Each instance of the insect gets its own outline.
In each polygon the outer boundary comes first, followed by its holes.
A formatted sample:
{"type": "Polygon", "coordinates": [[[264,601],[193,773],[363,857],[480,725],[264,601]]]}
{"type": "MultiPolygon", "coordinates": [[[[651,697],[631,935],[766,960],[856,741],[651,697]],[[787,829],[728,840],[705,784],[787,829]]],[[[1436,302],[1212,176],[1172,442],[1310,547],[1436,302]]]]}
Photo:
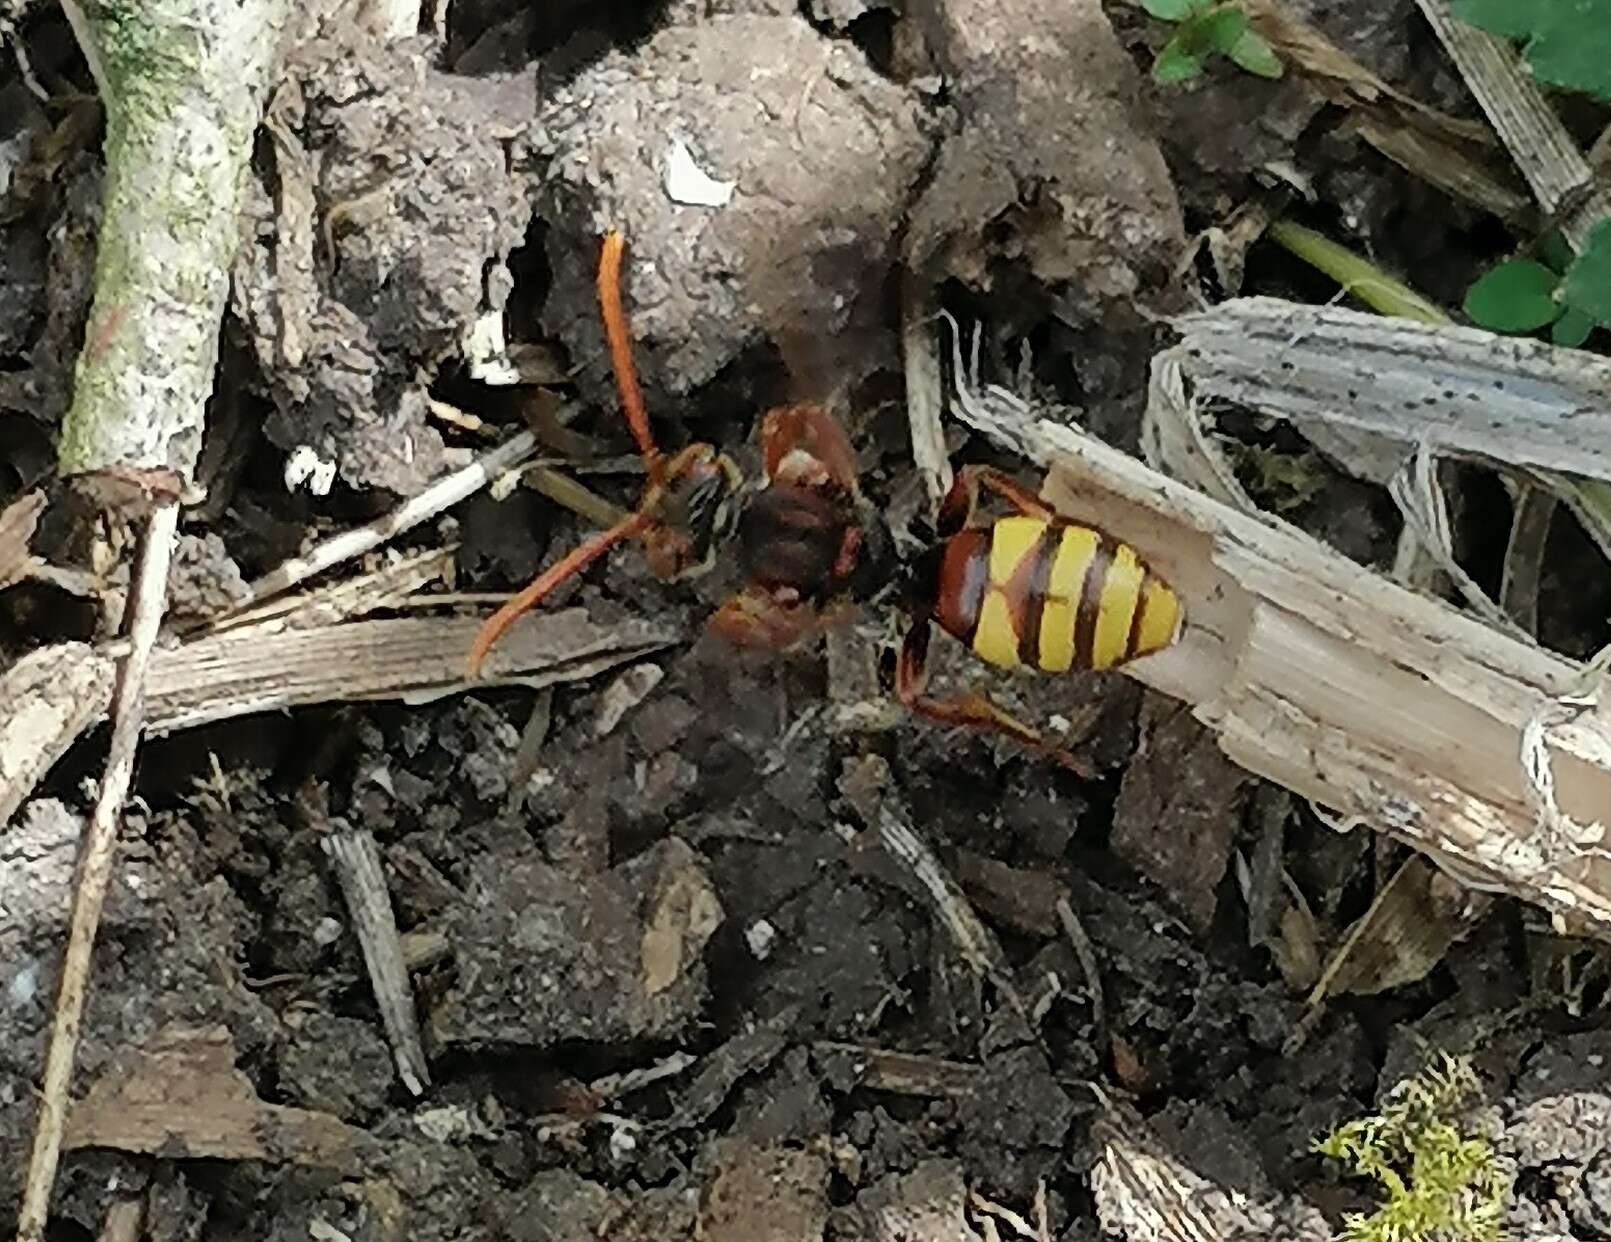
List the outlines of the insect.
{"type": "Polygon", "coordinates": [[[518,617],[538,606],[548,595],[619,543],[634,538],[642,545],[651,573],[668,582],[709,566],[719,534],[730,519],[729,503],[742,485],[742,476],[733,461],[705,442],[691,443],[667,459],[659,449],[650,426],[633,358],[631,339],[621,297],[621,267],[625,245],[624,234],[611,230],[603,240],[597,275],[597,296],[616,385],[623,411],[645,466],[646,483],[637,508],[614,525],[586,539],[488,617],[473,640],[467,656],[467,678],[477,680],[487,654],[518,617]]]}
{"type": "MultiPolygon", "coordinates": [[[[743,584],[712,614],[707,629],[733,644],[784,651],[821,632],[882,587],[891,576],[889,533],[862,493],[850,439],[824,403],[805,401],[774,407],[759,420],[764,483],[732,513],[744,484],[735,464],[708,444],[694,443],[665,460],[654,442],[639,389],[618,285],[624,240],[613,231],[605,239],[598,274],[598,296],[622,406],[649,475],[638,509],[549,567],[484,623],[469,653],[470,676],[474,679],[487,652],[513,621],[617,543],[632,537],[643,543],[652,572],[669,581],[711,560],[718,537],[733,527],[743,584]]],[[[894,692],[909,710],[941,723],[995,730],[1081,771],[1084,764],[975,690],[950,701],[928,694],[927,659],[932,626],[937,623],[986,664],[1052,673],[1109,669],[1170,646],[1182,631],[1185,610],[1175,590],[1128,545],[1060,515],[1003,472],[989,467],[964,466],[939,510],[936,542],[903,573],[909,624],[896,661],[894,692]],[[980,493],[989,490],[1016,511],[993,519],[979,515],[980,493]]]]}
{"type": "Polygon", "coordinates": [[[1010,669],[1024,667],[1048,673],[1111,669],[1175,643],[1184,625],[1184,609],[1177,592],[1130,547],[1091,527],[1064,518],[1006,474],[990,467],[970,466],[961,468],[938,513],[939,541],[919,559],[908,585],[909,626],[898,656],[895,677],[896,696],[911,710],[939,722],[996,730],[1077,769],[1083,764],[975,690],[951,701],[928,695],[926,666],[932,625],[936,623],[988,664],[1010,669]],[[993,491],[1017,512],[1007,516],[980,518],[980,490],[993,491]]]}
{"type": "MultiPolygon", "coordinates": [[[[927,693],[927,658],[932,627],[936,622],[984,662],[1007,669],[1026,667],[1048,673],[1110,669],[1172,644],[1182,629],[1185,611],[1176,592],[1130,546],[1061,516],[1002,471],[971,465],[960,471],[937,516],[938,539],[904,574],[908,627],[896,662],[895,695],[913,712],[941,723],[994,730],[1084,773],[1085,764],[975,690],[955,700],[938,700],[927,693]],[[983,518],[978,507],[983,489],[1009,502],[1014,514],[983,518]]],[[[870,594],[888,575],[888,536],[861,496],[849,441],[823,406],[804,404],[772,410],[762,421],[766,486],[737,518],[738,539],[750,584],[727,601],[709,623],[711,630],[740,645],[784,648],[812,635],[870,594]]]]}
{"type": "Polygon", "coordinates": [[[760,431],[765,484],[741,510],[736,521],[738,563],[745,584],[724,602],[708,623],[708,630],[738,645],[785,651],[840,620],[888,576],[890,546],[883,526],[861,492],[854,455],[842,426],[821,403],[803,402],[774,408],[762,417],[760,431]]]}

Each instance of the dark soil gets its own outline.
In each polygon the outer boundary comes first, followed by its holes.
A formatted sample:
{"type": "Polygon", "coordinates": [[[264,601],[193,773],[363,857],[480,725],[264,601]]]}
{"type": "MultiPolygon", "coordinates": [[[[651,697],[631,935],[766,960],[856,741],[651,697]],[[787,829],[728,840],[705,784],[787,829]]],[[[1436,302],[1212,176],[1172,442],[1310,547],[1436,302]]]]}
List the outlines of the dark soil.
{"type": "MultiPolygon", "coordinates": [[[[58,1189],[57,1237],[95,1237],[117,1199],[143,1197],[151,1239],[922,1240],[1029,1237],[983,1203],[1033,1219],[1043,1193],[1051,1239],[1103,1237],[1092,1177],[1109,1103],[1204,1178],[1269,1204],[1307,1202],[1334,1223],[1374,1193],[1313,1154],[1312,1143],[1442,1050],[1472,1055],[1517,1182],[1516,1237],[1611,1238],[1610,1054],[1600,950],[1553,936],[1538,912],[1495,900],[1410,982],[1305,1004],[1320,969],[1407,855],[1363,828],[1344,834],[1230,764],[1188,710],[1120,676],[995,678],[992,693],[1031,720],[1060,719],[1085,776],[986,736],[841,709],[882,696],[896,618],[884,596],[824,643],[778,660],[736,653],[698,628],[734,585],[732,568],[668,586],[628,547],[559,595],[598,618],[661,617],[690,637],[651,663],[539,692],[507,687],[416,703],[341,702],[181,731],[146,746],[101,939],[77,1077],[85,1091],[160,1033],[221,1026],[255,1097],[338,1119],[363,1139],[349,1156],[203,1157],[184,1134],[156,1153],[93,1147],[66,1155],[58,1189]],[[444,944],[413,975],[432,1083],[417,1099],[400,1082],[347,907],[319,839],[336,826],[374,835],[401,931],[444,944]],[[907,815],[999,945],[991,970],[959,949],[925,888],[879,842],[879,807],[907,815]],[[551,713],[533,764],[519,754],[533,711],[551,713]]],[[[903,283],[919,278],[982,337],[985,375],[1131,449],[1162,315],[1228,291],[1186,245],[1285,171],[1314,194],[1292,210],[1448,302],[1509,243],[1502,229],[1383,160],[1295,77],[1267,83],[1222,64],[1188,87],[1156,87],[1145,70],[1168,32],[1137,9],[1082,0],[672,0],[640,5],[454,0],[444,30],[386,44],[335,22],[296,47],[255,159],[204,467],[207,498],[187,513],[174,587],[176,619],[209,616],[310,540],[375,516],[519,426],[536,388],[560,394],[568,437],[596,460],[629,453],[597,321],[592,271],[605,227],[629,235],[627,298],[648,402],[663,445],[708,438],[755,471],[754,420],[769,403],[832,382],[869,492],[906,550],[919,502],[904,413],[899,315],[903,283]],[[673,202],[663,169],[673,140],[735,194],[725,207],[673,202]],[[286,486],[286,460],[303,449],[335,470],[327,492],[286,486]],[[505,340],[479,357],[464,342],[489,315],[505,340]],[[483,429],[441,419],[436,401],[475,415],[483,429]]],[[[51,466],[90,293],[100,176],[98,111],[63,18],[40,11],[19,32],[51,103],[0,77],[0,505],[38,485],[51,497],[33,551],[57,566],[101,572],[51,466]]],[[[103,729],[61,760],[0,841],[0,1187],[11,1212],[29,1141],[77,833],[104,745],[103,729]]],[[[1226,421],[1258,499],[1366,565],[1390,566],[1400,519],[1389,500],[1284,432],[1247,419],[1226,421]]],[[[533,490],[475,497],[399,541],[406,551],[454,543],[458,591],[511,591],[592,528],[533,490]]],[[[1398,87],[1464,117],[1476,114],[1411,0],[1289,5],[1398,87]]],[[[116,625],[102,591],[35,577],[0,591],[0,660],[116,625]]],[[[1606,639],[1597,555],[1563,515],[1540,604],[1549,644],[1582,656],[1606,639]]],[[[1248,253],[1244,290],[1324,301],[1333,291],[1265,242],[1248,253]]],[[[1479,572],[1505,537],[1489,506],[1465,505],[1462,543],[1479,572]]],[[[945,638],[933,656],[942,689],[987,677],[945,638]]],[[[1025,471],[950,425],[955,458],[1025,471]]],[[[588,472],[588,485],[631,505],[636,478],[588,472]]]]}

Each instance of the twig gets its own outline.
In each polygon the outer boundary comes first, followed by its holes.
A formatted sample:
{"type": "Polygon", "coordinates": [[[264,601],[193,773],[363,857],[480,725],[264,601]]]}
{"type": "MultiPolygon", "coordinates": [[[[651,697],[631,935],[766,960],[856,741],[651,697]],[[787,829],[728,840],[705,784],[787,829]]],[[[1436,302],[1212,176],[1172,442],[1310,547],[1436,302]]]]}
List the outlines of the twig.
{"type": "Polygon", "coordinates": [[[536,491],[565,508],[585,518],[595,525],[605,528],[614,526],[625,518],[628,512],[594,492],[574,478],[545,465],[533,465],[526,470],[525,477],[536,491]]]}
{"type": "Polygon", "coordinates": [[[970,1191],[968,1198],[969,1204],[974,1210],[994,1217],[1013,1230],[1018,1237],[1034,1242],[1038,1235],[1025,1218],[1009,1209],[984,1198],[976,1191],[970,1191]]]}
{"type": "Polygon", "coordinates": [[[142,511],[156,498],[176,498],[191,486],[199,450],[206,402],[214,387],[219,329],[239,239],[238,214],[249,158],[286,16],[286,0],[111,0],[83,9],[73,25],[88,53],[100,55],[106,126],[106,174],[93,303],[76,369],[73,402],[64,420],[58,448],[60,471],[105,503],[142,511]]]}
{"type": "MultiPolygon", "coordinates": [[[[480,625],[476,617],[414,617],[350,622],[313,629],[245,628],[153,653],[147,687],[147,733],[155,735],[255,713],[322,703],[382,699],[423,702],[470,688],[463,678],[463,651],[480,625]]],[[[30,654],[0,678],[0,824],[5,822],[53,763],[88,728],[108,712],[117,652],[67,643],[30,654]]],[[[588,678],[675,644],[682,632],[665,622],[630,619],[611,626],[594,624],[583,609],[572,608],[521,619],[489,663],[491,678],[474,686],[514,685],[535,688],[588,678]]]]}
{"type": "MultiPolygon", "coordinates": [[[[447,545],[397,557],[375,570],[324,585],[293,596],[283,594],[243,611],[235,610],[222,619],[204,622],[204,637],[252,625],[264,634],[279,629],[327,626],[381,609],[395,609],[407,606],[442,608],[487,602],[464,593],[416,594],[431,582],[451,580],[456,545],[447,545]]],[[[507,594],[485,593],[501,602],[507,594]]]]}
{"type": "Polygon", "coordinates": [[[321,847],[332,862],[344,893],[401,1081],[413,1095],[420,1096],[430,1081],[428,1065],[420,1036],[412,987],[374,835],[363,828],[333,831],[320,839],[321,847]]]}
{"type": "Polygon", "coordinates": [[[537,770],[543,745],[547,739],[552,723],[553,693],[551,689],[545,688],[536,693],[518,744],[511,769],[504,809],[505,816],[512,818],[517,817],[523,806],[531,778],[537,770]]]}
{"type": "Polygon", "coordinates": [[[1545,213],[1554,219],[1574,249],[1581,250],[1594,226],[1611,215],[1611,193],[1598,186],[1591,167],[1531,76],[1523,68],[1515,51],[1501,40],[1454,17],[1448,0],[1417,0],[1420,7],[1519,168],[1545,213]]]}
{"type": "Polygon", "coordinates": [[[1585,352],[1454,325],[1439,326],[1334,307],[1317,307],[1264,297],[1236,299],[1174,320],[1182,335],[1182,367],[1198,398],[1216,398],[1301,422],[1314,421],[1376,433],[1410,446],[1428,444],[1439,454],[1456,453],[1509,464],[1611,479],[1611,414],[1603,395],[1611,389],[1611,360],[1585,352]]]}
{"type": "Polygon", "coordinates": [[[1024,1020],[1029,1021],[1029,1011],[1015,988],[1005,954],[996,938],[981,921],[958,886],[912,824],[903,804],[892,795],[881,798],[876,821],[879,837],[890,854],[906,865],[929,896],[941,924],[945,927],[961,956],[978,975],[990,979],[1024,1020]]]}
{"type": "Polygon", "coordinates": [[[42,1242],[65,1124],[69,1089],[90,972],[92,950],[110,878],[124,799],[130,783],[143,722],[146,672],[166,601],[168,569],[177,529],[178,505],[170,503],[157,508],[151,515],[142,542],[129,602],[130,653],[120,668],[113,691],[112,728],[105,771],[82,845],[67,946],[62,962],[58,997],[42,1083],[41,1101],[19,1217],[17,1242],[42,1242]]]}
{"type": "Polygon", "coordinates": [[[1517,485],[1513,505],[1513,516],[1503,564],[1499,603],[1513,623],[1530,636],[1537,635],[1539,589],[1545,548],[1559,499],[1547,489],[1524,482],[1517,485]]]}
{"type": "Polygon", "coordinates": [[[1107,1031],[1104,994],[1095,953],[1091,942],[1068,900],[1065,896],[1056,902],[1056,913],[1083,972],[1091,1001],[1093,1025],[1096,1037],[1094,1042],[1100,1047],[1105,1044],[1107,1031]]]}
{"type": "Polygon", "coordinates": [[[934,330],[937,310],[932,286],[915,273],[908,272],[902,282],[902,340],[908,415],[914,463],[923,481],[929,498],[931,519],[951,485],[953,476],[945,442],[941,416],[944,394],[939,351],[934,330]]]}
{"type": "MultiPolygon", "coordinates": [[[[530,431],[521,431],[465,468],[443,477],[394,510],[361,527],[346,531],[322,542],[302,556],[288,560],[252,584],[248,598],[227,615],[239,613],[346,560],[361,555],[479,491],[496,476],[515,467],[536,451],[536,438],[530,431]]],[[[213,625],[225,618],[214,618],[213,625]]]]}
{"type": "Polygon", "coordinates": [[[820,1041],[811,1045],[814,1057],[844,1061],[858,1086],[869,1090],[922,1098],[961,1098],[980,1091],[988,1072],[978,1064],[841,1042],[820,1041]]]}

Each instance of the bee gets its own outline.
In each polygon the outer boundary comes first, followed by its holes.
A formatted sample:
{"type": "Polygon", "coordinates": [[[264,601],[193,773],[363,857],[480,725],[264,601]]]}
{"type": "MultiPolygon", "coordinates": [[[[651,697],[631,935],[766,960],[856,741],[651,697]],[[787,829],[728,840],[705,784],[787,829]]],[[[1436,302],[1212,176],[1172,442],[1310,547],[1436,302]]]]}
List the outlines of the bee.
{"type": "Polygon", "coordinates": [[[910,710],[937,722],[995,730],[1078,769],[1082,764],[976,690],[952,700],[939,700],[928,694],[927,660],[933,624],[967,646],[974,657],[994,667],[1056,673],[1110,670],[1174,644],[1183,632],[1186,611],[1178,594],[1132,547],[1096,528],[1063,517],[1004,472],[984,465],[961,468],[937,515],[937,540],[916,562],[907,584],[908,627],[895,665],[895,694],[910,710]],[[1005,516],[982,517],[979,504],[982,491],[994,493],[1015,511],[1005,516]]]}
{"type": "Polygon", "coordinates": [[[938,510],[935,541],[906,567],[895,567],[889,531],[860,486],[855,454],[841,424],[822,402],[800,401],[768,409],[758,425],[764,480],[749,494],[735,464],[709,444],[695,442],[666,460],[653,439],[639,388],[619,288],[623,236],[613,231],[605,239],[597,277],[600,308],[623,411],[644,459],[647,481],[637,510],[583,542],[487,619],[469,651],[469,672],[473,680],[487,652],[513,621],[619,542],[635,537],[644,548],[652,573],[668,581],[710,564],[724,535],[733,534],[741,584],[708,619],[708,631],[738,646],[788,651],[840,621],[899,576],[908,625],[894,665],[893,690],[908,710],[939,723],[994,730],[1082,772],[1085,765],[975,689],[951,700],[928,693],[927,657],[934,624],[964,644],[976,658],[995,667],[1052,673],[1109,670],[1172,645],[1184,630],[1185,610],[1179,595],[1132,547],[1093,527],[1063,517],[1004,472],[990,467],[963,466],[938,510]],[[984,491],[1006,502],[1014,512],[993,518],[980,513],[984,491]]]}

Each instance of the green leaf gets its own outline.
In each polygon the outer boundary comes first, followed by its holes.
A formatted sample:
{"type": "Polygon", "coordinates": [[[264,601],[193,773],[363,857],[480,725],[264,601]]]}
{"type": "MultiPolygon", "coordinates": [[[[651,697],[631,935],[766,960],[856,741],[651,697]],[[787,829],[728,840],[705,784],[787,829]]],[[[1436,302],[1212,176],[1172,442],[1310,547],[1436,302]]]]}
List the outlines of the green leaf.
{"type": "Polygon", "coordinates": [[[1201,74],[1203,69],[1202,57],[1189,49],[1178,33],[1159,51],[1152,68],[1152,76],[1155,81],[1164,84],[1183,82],[1195,78],[1201,74]]]}
{"type": "Polygon", "coordinates": [[[1451,0],[1451,9],[1461,20],[1498,35],[1516,38],[1525,38],[1531,35],[1536,17],[1534,6],[1547,7],[1551,0],[1451,0]]]}
{"type": "Polygon", "coordinates": [[[1189,41],[1192,50],[1200,54],[1212,51],[1228,53],[1249,30],[1249,18],[1241,8],[1233,4],[1224,4],[1200,13],[1181,26],[1179,33],[1189,41]]]}
{"type": "Polygon", "coordinates": [[[1526,50],[1528,63],[1538,81],[1551,85],[1588,92],[1603,98],[1611,98],[1611,0],[1552,0],[1539,6],[1540,12],[1526,50]]]}
{"type": "Polygon", "coordinates": [[[1547,266],[1558,272],[1564,272],[1576,258],[1575,252],[1559,228],[1551,228],[1539,238],[1537,245],[1537,257],[1547,266]]]}
{"type": "Polygon", "coordinates": [[[1553,270],[1532,260],[1514,259],[1497,265],[1480,278],[1468,289],[1464,302],[1465,313],[1475,323],[1498,332],[1530,332],[1552,323],[1561,315],[1563,309],[1553,296],[1561,278],[1553,270]]]}
{"type": "Polygon", "coordinates": [[[1570,348],[1577,348],[1583,345],[1596,325],[1592,318],[1576,308],[1567,307],[1551,327],[1551,339],[1554,344],[1570,348]]]}
{"type": "Polygon", "coordinates": [[[1525,55],[1530,71],[1539,82],[1611,100],[1611,0],[1453,0],[1454,12],[1463,19],[1492,32],[1525,41],[1525,55]]]}
{"type": "Polygon", "coordinates": [[[1147,13],[1156,18],[1170,22],[1182,21],[1207,8],[1214,0],[1141,0],[1141,4],[1147,13]]]}
{"type": "Polygon", "coordinates": [[[1253,74],[1272,79],[1282,77],[1283,65],[1274,50],[1264,38],[1251,29],[1247,29],[1225,54],[1240,67],[1253,74]]]}
{"type": "Polygon", "coordinates": [[[1602,221],[1591,233],[1584,248],[1566,273],[1562,285],[1563,299],[1567,306],[1580,310],[1598,322],[1611,324],[1611,221],[1602,221]]]}

